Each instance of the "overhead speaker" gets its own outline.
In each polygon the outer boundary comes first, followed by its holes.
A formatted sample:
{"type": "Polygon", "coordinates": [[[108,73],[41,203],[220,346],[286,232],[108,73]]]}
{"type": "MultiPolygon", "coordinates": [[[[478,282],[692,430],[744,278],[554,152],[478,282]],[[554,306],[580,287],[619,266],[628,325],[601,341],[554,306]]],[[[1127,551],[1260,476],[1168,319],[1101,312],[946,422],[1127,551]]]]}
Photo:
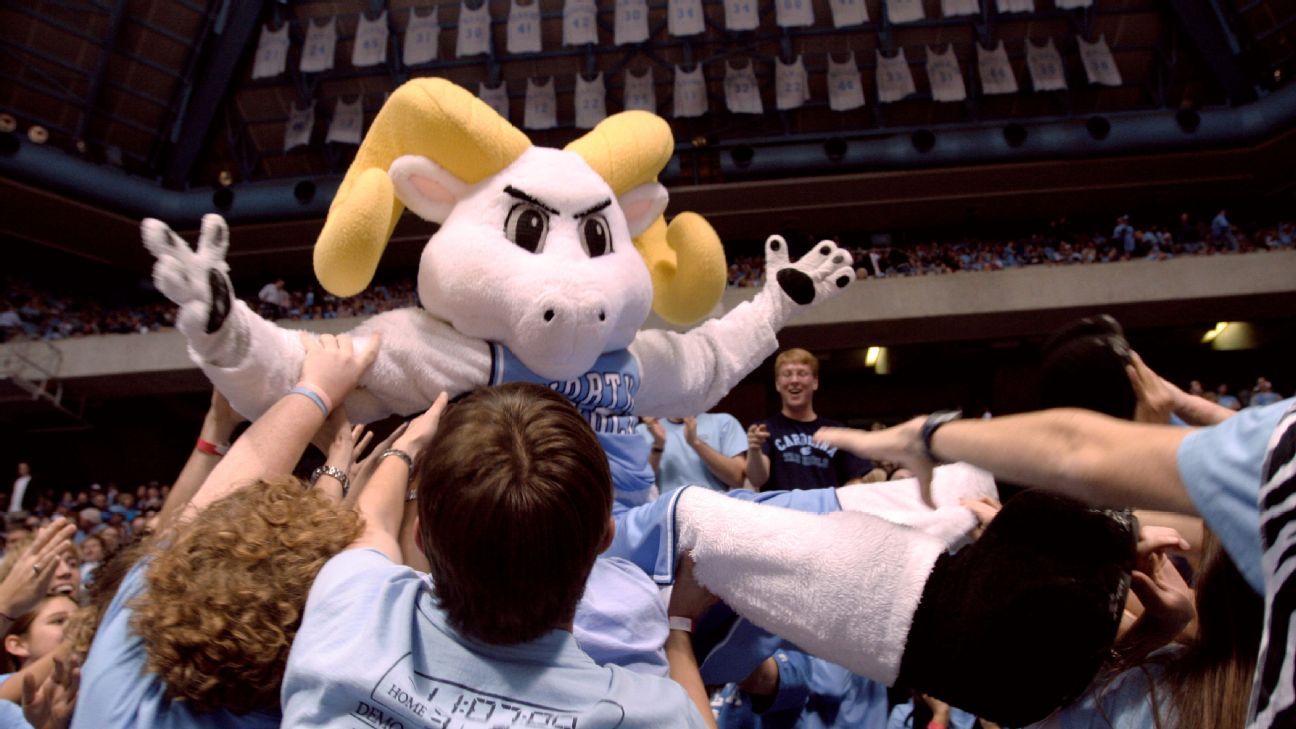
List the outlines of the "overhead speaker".
{"type": "Polygon", "coordinates": [[[1027,130],[1023,125],[1016,123],[1012,123],[1005,126],[1003,130],[1003,135],[1006,142],[1010,147],[1019,147],[1026,141],[1028,134],[1027,130]]]}
{"type": "Polygon", "coordinates": [[[234,191],[228,187],[222,187],[214,191],[212,198],[213,205],[221,212],[227,212],[232,206],[234,201],[235,195],[234,191]]]}
{"type": "Polygon", "coordinates": [[[921,129],[914,132],[911,136],[911,143],[916,150],[921,153],[926,153],[933,149],[937,139],[932,131],[925,129],[921,129]]]}
{"type": "Polygon", "coordinates": [[[1111,129],[1111,124],[1104,116],[1096,115],[1089,118],[1086,122],[1086,127],[1090,136],[1096,140],[1103,140],[1109,136],[1111,129]]]}

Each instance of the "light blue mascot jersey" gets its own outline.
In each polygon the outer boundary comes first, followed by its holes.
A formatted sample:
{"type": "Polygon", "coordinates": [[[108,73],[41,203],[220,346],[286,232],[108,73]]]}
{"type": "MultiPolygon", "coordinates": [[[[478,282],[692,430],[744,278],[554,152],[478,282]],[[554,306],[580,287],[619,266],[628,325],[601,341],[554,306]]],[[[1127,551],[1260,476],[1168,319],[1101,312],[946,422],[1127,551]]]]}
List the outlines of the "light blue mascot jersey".
{"type": "Polygon", "coordinates": [[[603,353],[589,371],[574,380],[557,381],[542,377],[528,369],[506,346],[491,342],[492,359],[490,385],[497,385],[512,382],[530,382],[548,387],[572,402],[593,429],[607,455],[617,500],[627,506],[645,503],[655,478],[648,462],[650,444],[634,432],[639,420],[634,413],[634,399],[640,384],[639,362],[625,349],[603,353]]]}

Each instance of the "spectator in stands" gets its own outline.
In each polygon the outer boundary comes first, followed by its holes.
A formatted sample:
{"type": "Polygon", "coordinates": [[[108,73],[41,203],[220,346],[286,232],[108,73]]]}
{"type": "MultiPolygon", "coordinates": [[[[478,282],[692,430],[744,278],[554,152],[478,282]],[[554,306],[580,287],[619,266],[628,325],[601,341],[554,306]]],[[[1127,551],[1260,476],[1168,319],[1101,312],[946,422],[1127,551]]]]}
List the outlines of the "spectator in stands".
{"type": "Polygon", "coordinates": [[[704,413],[694,417],[660,419],[645,417],[636,430],[651,444],[650,463],[654,469],[660,494],[664,495],[682,486],[692,484],[704,485],[719,491],[743,487],[747,440],[741,425],[733,416],[723,413],[704,413]]]}
{"type": "Polygon", "coordinates": [[[77,515],[78,516],[77,525],[78,529],[74,541],[79,546],[85,539],[93,534],[97,534],[103,530],[104,526],[102,517],[102,513],[99,509],[92,507],[87,507],[80,510],[77,515]]]}
{"type": "Polygon", "coordinates": [[[80,577],[82,587],[89,584],[97,568],[104,560],[107,553],[104,543],[100,537],[93,535],[86,538],[79,547],[81,556],[80,577]]]}
{"type": "Polygon", "coordinates": [[[1217,398],[1216,402],[1220,405],[1235,411],[1241,408],[1242,404],[1238,398],[1229,393],[1229,386],[1225,383],[1220,383],[1216,389],[1217,398]]]}
{"type": "MultiPolygon", "coordinates": [[[[665,648],[675,681],[597,664],[578,648],[571,634],[576,607],[598,553],[612,541],[612,484],[605,457],[588,425],[566,401],[546,387],[517,383],[474,392],[449,410],[437,428],[444,395],[395,442],[402,454],[384,459],[359,499],[366,533],[323,568],[312,591],[283,682],[284,724],[296,727],[349,726],[359,719],[409,726],[450,719],[466,705],[509,725],[536,719],[552,726],[617,725],[626,727],[715,726],[686,631],[672,629],[665,648]],[[403,564],[398,539],[404,500],[411,477],[417,495],[422,553],[431,566],[430,584],[403,564]]],[[[671,598],[672,614],[693,620],[713,602],[686,579],[677,583],[671,598]]]]}
{"type": "Polygon", "coordinates": [[[1133,226],[1130,224],[1128,215],[1122,215],[1117,218],[1116,225],[1112,233],[1112,241],[1119,246],[1124,256],[1128,257],[1132,257],[1136,250],[1136,232],[1133,226]]]}
{"type": "Polygon", "coordinates": [[[26,462],[18,462],[17,467],[17,477],[14,481],[7,512],[13,514],[23,512],[29,512],[33,510],[38,498],[37,489],[31,486],[32,478],[30,464],[26,462]]]}
{"type": "Polygon", "coordinates": [[[291,304],[291,294],[285,289],[286,285],[284,279],[278,279],[261,287],[257,298],[262,304],[262,314],[268,318],[281,318],[285,316],[291,304]]]}
{"type": "Polygon", "coordinates": [[[805,349],[794,348],[781,352],[775,359],[775,387],[781,402],[780,412],[749,427],[745,471],[747,479],[756,490],[788,490],[836,487],[857,481],[872,469],[871,463],[848,452],[818,441],[813,436],[821,427],[837,427],[838,422],[817,416],[812,401],[819,385],[819,361],[805,349]]]}
{"type": "Polygon", "coordinates": [[[1272,391],[1272,384],[1265,377],[1261,376],[1257,380],[1255,387],[1252,392],[1249,402],[1249,406],[1263,406],[1272,404],[1281,400],[1282,396],[1272,391]]]}

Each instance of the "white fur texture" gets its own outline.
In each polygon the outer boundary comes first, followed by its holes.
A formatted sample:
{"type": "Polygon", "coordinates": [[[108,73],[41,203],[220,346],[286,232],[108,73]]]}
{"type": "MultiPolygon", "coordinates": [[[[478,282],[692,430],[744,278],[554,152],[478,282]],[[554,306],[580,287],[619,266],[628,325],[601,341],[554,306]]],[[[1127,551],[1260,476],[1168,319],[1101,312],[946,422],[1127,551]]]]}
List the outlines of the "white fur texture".
{"type": "Polygon", "coordinates": [[[839,664],[864,677],[891,685],[897,676],[912,619],[935,560],[945,550],[942,540],[866,514],[847,512],[817,515],[731,499],[701,488],[689,488],[679,497],[677,519],[681,550],[692,550],[699,581],[750,622],[790,641],[811,654],[839,664]]]}
{"type": "Polygon", "coordinates": [[[932,497],[937,508],[933,510],[923,504],[917,480],[913,478],[878,483],[860,484],[837,488],[837,494],[842,510],[873,514],[892,523],[911,527],[940,538],[949,546],[961,545],[966,539],[967,533],[977,526],[977,519],[971,511],[960,505],[960,500],[987,497],[998,500],[997,488],[991,473],[968,464],[956,463],[936,467],[933,478],[932,497]]]}

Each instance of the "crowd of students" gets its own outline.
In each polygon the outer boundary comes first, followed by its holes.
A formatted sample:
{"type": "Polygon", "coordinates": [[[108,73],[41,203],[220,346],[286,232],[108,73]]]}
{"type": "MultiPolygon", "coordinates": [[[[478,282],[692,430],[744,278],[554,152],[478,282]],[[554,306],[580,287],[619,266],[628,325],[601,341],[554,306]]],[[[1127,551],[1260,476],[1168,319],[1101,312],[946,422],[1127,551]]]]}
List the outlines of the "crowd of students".
{"type": "Polygon", "coordinates": [[[725,489],[750,482],[748,467],[774,478],[764,491],[680,487],[645,505],[618,504],[605,454],[579,412],[549,388],[520,383],[476,390],[450,406],[445,397],[378,443],[340,407],[382,344],[356,349],[347,335],[310,337],[299,384],[231,442],[241,419],[217,393],[187,463],[171,485],[55,494],[24,468],[21,488],[38,492],[30,512],[14,494],[0,573],[0,617],[10,674],[0,685],[0,727],[377,726],[841,727],[926,726],[1286,727],[1294,721],[1290,586],[1296,413],[1292,399],[1256,398],[1241,412],[1169,383],[1147,368],[1109,320],[1082,321],[1048,344],[1049,354],[1070,362],[1080,345],[1119,359],[1122,396],[1093,398],[1072,385],[1040,412],[970,421],[940,412],[885,429],[858,431],[821,423],[809,405],[819,379],[808,354],[784,353],[775,369],[786,419],[814,428],[789,453],[851,454],[850,485],[778,491],[779,456],[756,427],[719,463],[725,489]],[[309,484],[289,476],[311,442],[326,458],[309,484]]]}

